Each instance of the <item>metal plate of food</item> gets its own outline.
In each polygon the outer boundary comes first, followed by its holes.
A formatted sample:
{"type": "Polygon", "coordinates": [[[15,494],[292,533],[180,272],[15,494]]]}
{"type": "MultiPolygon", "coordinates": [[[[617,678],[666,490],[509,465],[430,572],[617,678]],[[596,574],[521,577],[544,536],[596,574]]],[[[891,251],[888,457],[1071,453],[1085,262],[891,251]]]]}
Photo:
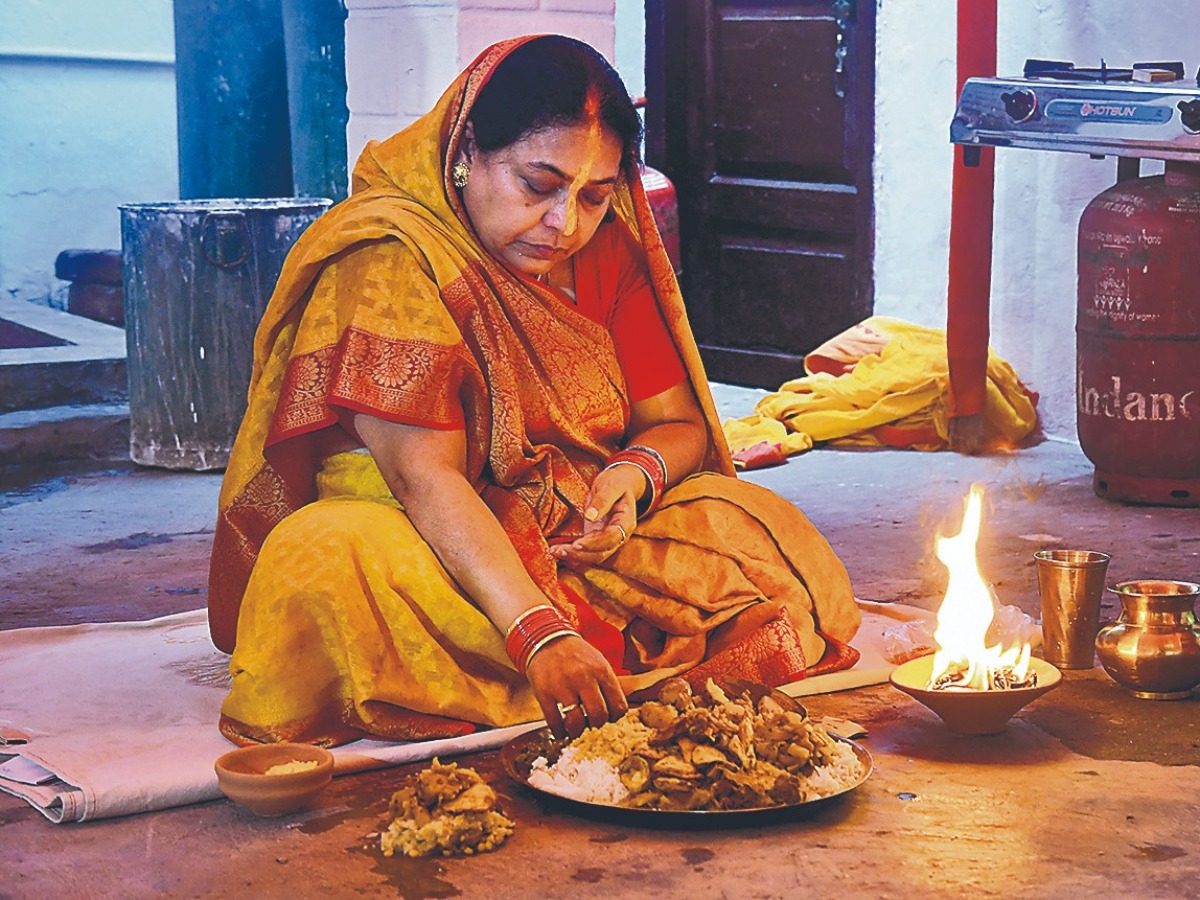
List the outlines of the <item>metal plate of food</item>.
{"type": "Polygon", "coordinates": [[[679,687],[665,687],[658,700],[637,706],[621,722],[586,731],[577,741],[557,740],[546,727],[516,737],[501,750],[501,762],[510,776],[548,802],[585,815],[648,826],[717,827],[752,824],[807,814],[861,786],[874,771],[870,753],[856,742],[834,735],[812,722],[801,704],[777,690],[735,679],[725,679],[694,696],[678,696],[679,687]]]}

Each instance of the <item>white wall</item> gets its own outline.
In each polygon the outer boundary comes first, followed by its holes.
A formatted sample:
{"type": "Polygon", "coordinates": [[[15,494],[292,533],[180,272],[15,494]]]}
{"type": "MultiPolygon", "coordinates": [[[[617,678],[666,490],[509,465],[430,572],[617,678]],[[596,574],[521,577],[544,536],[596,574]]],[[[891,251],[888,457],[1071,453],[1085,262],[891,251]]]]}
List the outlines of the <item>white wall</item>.
{"type": "Polygon", "coordinates": [[[584,40],[613,61],[615,53],[616,0],[346,0],[349,13],[346,27],[348,127],[347,148],[351,169],[368,140],[386,138],[429,111],[452,80],[481,51],[498,40],[530,33],[561,33],[584,40]]]}
{"type": "Polygon", "coordinates": [[[645,39],[646,35],[645,4],[640,0],[616,0],[614,21],[615,31],[615,42],[613,65],[620,75],[631,95],[636,98],[645,96],[645,39]]]}
{"type": "Polygon", "coordinates": [[[118,203],[167,200],[178,198],[172,0],[4,0],[0,48],[0,242],[0,291],[9,296],[61,305],[65,284],[53,278],[54,257],[66,248],[115,249],[120,247],[118,203]]]}
{"type": "Polygon", "coordinates": [[[347,104],[349,112],[347,127],[348,162],[350,171],[368,140],[386,138],[428,111],[458,71],[457,24],[458,0],[432,0],[426,3],[413,3],[402,0],[347,0],[346,49],[347,104]]]}
{"type": "MultiPolygon", "coordinates": [[[[876,311],[939,327],[945,324],[952,154],[947,133],[955,102],[955,0],[924,0],[920,4],[880,2],[878,10],[875,179],[876,183],[876,311]]],[[[992,345],[1041,396],[1040,409],[1047,434],[1075,438],[1074,387],[1075,246],[1078,217],[1090,199],[1115,181],[1116,160],[1093,161],[1085,155],[1011,150],[997,151],[994,254],[992,280],[992,345]]],[[[1148,60],[1184,60],[1190,78],[1200,63],[1193,4],[1166,0],[1142,0],[1133,4],[1117,0],[999,0],[997,72],[1018,75],[1028,56],[1073,61],[1078,65],[1098,65],[1101,55],[1114,67],[1148,60]]],[[[1162,169],[1146,165],[1144,173],[1162,169]]]]}

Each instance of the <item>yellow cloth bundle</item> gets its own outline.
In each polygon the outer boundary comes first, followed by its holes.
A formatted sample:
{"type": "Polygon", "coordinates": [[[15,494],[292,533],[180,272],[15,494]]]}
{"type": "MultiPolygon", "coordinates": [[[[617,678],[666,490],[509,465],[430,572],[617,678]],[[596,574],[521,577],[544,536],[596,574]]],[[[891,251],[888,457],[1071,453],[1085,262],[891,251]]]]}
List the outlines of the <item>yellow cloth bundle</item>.
{"type": "MultiPolygon", "coordinates": [[[[794,454],[821,442],[855,446],[887,446],[936,451],[950,447],[948,399],[949,377],[945,331],[886,317],[871,317],[831,340],[805,359],[806,376],[789,381],[756,403],[754,416],[728,420],[722,425],[736,461],[750,468],[764,456],[760,444],[776,445],[779,456],[794,454]]],[[[1036,394],[1023,385],[1012,366],[989,349],[984,426],[985,445],[991,449],[1016,446],[1037,427],[1036,394]]]]}

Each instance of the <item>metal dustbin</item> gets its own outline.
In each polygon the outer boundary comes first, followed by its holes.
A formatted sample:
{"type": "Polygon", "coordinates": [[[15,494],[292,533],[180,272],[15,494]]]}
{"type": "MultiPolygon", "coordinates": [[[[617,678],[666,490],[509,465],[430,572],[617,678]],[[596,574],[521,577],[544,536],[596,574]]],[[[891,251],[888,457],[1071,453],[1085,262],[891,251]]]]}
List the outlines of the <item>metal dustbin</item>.
{"type": "Polygon", "coordinates": [[[121,206],[122,255],[130,410],[130,456],[135,463],[172,469],[210,470],[224,468],[244,412],[253,359],[253,337],[289,250],[303,231],[331,205],[330,199],[210,199],[121,206]]]}

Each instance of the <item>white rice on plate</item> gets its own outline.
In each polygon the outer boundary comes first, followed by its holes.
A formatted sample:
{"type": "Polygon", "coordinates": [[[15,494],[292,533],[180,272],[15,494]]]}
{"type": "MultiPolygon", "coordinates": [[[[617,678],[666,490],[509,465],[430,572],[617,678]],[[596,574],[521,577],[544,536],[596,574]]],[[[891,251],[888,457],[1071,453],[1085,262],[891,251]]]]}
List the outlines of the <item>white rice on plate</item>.
{"type": "Polygon", "coordinates": [[[630,792],[621,781],[617,769],[605,759],[584,757],[576,747],[566,747],[555,764],[549,765],[546,757],[539,757],[534,761],[527,781],[531,786],[577,801],[610,805],[618,805],[629,796],[630,792]]]}
{"type": "Polygon", "coordinates": [[[838,793],[857,784],[863,773],[862,765],[854,751],[852,746],[841,741],[836,741],[832,754],[836,757],[831,763],[815,768],[813,772],[806,777],[806,786],[811,790],[810,799],[817,799],[838,793]]]}
{"type": "Polygon", "coordinates": [[[591,728],[564,747],[553,765],[545,755],[534,760],[527,778],[528,785],[579,802],[640,808],[728,811],[784,805],[821,799],[856,786],[863,778],[864,768],[850,743],[833,738],[825,728],[766,699],[757,711],[745,696],[731,700],[712,683],[698,700],[709,707],[705,712],[684,695],[682,704],[690,717],[701,713],[702,719],[673,723],[676,713],[657,702],[629,712],[618,721],[591,728]],[[753,783],[756,796],[739,789],[753,783]]]}

